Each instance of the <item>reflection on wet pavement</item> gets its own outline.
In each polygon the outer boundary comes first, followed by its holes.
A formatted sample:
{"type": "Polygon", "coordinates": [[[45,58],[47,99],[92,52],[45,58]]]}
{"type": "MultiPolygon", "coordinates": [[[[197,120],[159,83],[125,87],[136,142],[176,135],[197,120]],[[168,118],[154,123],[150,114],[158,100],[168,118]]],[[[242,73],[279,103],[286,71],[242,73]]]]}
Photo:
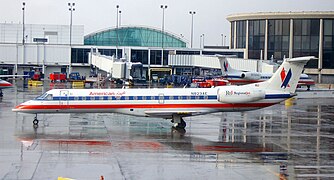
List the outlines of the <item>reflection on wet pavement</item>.
{"type": "Polygon", "coordinates": [[[41,121],[37,130],[32,127],[33,115],[19,114],[10,111],[15,105],[32,98],[42,93],[43,88],[31,88],[26,89],[14,88],[7,90],[0,104],[1,111],[0,116],[2,124],[0,128],[0,179],[55,179],[59,176],[77,179],[98,179],[103,176],[107,179],[280,179],[302,179],[307,178],[311,179],[334,178],[334,146],[333,142],[334,134],[334,99],[296,100],[292,103],[282,104],[256,111],[227,113],[219,113],[202,116],[192,117],[186,119],[188,125],[185,132],[172,129],[169,121],[157,118],[134,117],[117,114],[87,114],[37,115],[41,121]]]}

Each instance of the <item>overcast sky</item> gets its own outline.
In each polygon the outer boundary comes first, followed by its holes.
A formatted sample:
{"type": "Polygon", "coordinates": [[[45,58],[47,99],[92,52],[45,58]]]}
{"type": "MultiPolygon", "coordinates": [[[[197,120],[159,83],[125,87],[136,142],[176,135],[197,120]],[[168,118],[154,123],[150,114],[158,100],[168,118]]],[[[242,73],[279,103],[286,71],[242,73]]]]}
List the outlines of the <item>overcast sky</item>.
{"type": "MultiPolygon", "coordinates": [[[[31,24],[69,24],[70,14],[68,7],[68,2],[76,2],[75,9],[73,16],[73,24],[78,25],[84,25],[85,35],[103,29],[116,26],[116,5],[120,5],[121,15],[121,25],[136,25],[153,27],[161,29],[162,21],[162,13],[161,4],[169,6],[165,11],[165,30],[172,32],[178,35],[182,34],[186,40],[190,42],[191,22],[191,16],[188,11],[195,11],[194,20],[194,42],[193,47],[199,47],[200,35],[205,33],[205,45],[221,45],[222,41],[221,34],[226,34],[229,38],[229,23],[225,18],[231,14],[251,12],[265,12],[308,11],[334,11],[334,0],[78,0],[74,1],[64,0],[25,0],[26,4],[26,23],[31,24]]],[[[22,0],[0,0],[0,22],[15,23],[22,22],[22,0]]]]}

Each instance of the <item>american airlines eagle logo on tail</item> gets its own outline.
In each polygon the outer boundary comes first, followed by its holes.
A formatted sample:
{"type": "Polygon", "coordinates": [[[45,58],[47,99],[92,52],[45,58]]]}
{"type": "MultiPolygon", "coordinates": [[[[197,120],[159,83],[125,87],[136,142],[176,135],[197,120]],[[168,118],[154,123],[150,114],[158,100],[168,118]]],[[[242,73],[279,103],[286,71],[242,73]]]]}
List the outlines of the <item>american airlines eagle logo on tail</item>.
{"type": "Polygon", "coordinates": [[[281,88],[285,89],[286,87],[290,87],[290,85],[288,84],[292,76],[291,67],[288,72],[287,74],[284,68],[283,68],[280,74],[282,82],[281,87],[281,88]]]}
{"type": "Polygon", "coordinates": [[[227,62],[225,60],[224,64],[224,68],[225,72],[228,72],[228,66],[229,66],[227,62]]]}

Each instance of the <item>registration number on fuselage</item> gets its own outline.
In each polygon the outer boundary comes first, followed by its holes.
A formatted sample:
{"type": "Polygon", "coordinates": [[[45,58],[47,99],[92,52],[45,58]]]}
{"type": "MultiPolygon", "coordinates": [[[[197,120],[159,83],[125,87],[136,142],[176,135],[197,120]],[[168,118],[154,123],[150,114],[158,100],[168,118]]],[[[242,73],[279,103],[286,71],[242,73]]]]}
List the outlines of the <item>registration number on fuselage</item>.
{"type": "Polygon", "coordinates": [[[208,95],[207,94],[207,92],[191,92],[191,95],[196,96],[208,95]]]}

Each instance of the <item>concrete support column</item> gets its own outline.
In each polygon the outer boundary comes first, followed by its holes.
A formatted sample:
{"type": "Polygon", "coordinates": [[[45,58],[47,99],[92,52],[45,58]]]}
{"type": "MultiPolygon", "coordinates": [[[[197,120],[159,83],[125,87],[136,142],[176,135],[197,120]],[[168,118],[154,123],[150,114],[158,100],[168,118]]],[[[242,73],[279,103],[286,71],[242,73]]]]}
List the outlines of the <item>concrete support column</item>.
{"type": "Polygon", "coordinates": [[[318,63],[318,83],[321,83],[322,81],[322,76],[321,71],[323,67],[323,19],[320,19],[320,23],[319,40],[319,46],[318,63]]]}
{"type": "Polygon", "coordinates": [[[232,40],[232,36],[234,41],[234,30],[232,33],[232,24],[234,23],[230,22],[230,35],[229,40],[230,38],[229,45],[229,49],[234,49],[234,44],[231,43],[233,42],[234,43],[232,40]]]}
{"type": "Polygon", "coordinates": [[[245,44],[246,42],[245,47],[246,51],[245,49],[244,59],[248,59],[248,54],[249,44],[248,46],[249,42],[249,20],[247,20],[246,23],[246,40],[245,44]]]}
{"type": "MultiPolygon", "coordinates": [[[[148,49],[148,80],[151,81],[150,67],[150,63],[151,59],[150,60],[151,49],[148,49]]],[[[131,53],[130,56],[131,58],[131,53]]]]}
{"type": "Polygon", "coordinates": [[[264,60],[265,60],[269,59],[267,58],[268,54],[268,19],[266,19],[265,22],[265,37],[264,52],[264,60]]]}
{"type": "Polygon", "coordinates": [[[237,41],[236,33],[236,29],[237,25],[235,24],[238,22],[234,21],[234,33],[233,31],[234,35],[234,42],[233,40],[234,44],[233,46],[235,47],[232,49],[237,49],[236,45],[237,45],[236,39],[237,41]]]}
{"type": "Polygon", "coordinates": [[[290,30],[289,45],[289,58],[293,58],[293,35],[294,37],[293,32],[293,19],[290,19],[290,30]]]}

